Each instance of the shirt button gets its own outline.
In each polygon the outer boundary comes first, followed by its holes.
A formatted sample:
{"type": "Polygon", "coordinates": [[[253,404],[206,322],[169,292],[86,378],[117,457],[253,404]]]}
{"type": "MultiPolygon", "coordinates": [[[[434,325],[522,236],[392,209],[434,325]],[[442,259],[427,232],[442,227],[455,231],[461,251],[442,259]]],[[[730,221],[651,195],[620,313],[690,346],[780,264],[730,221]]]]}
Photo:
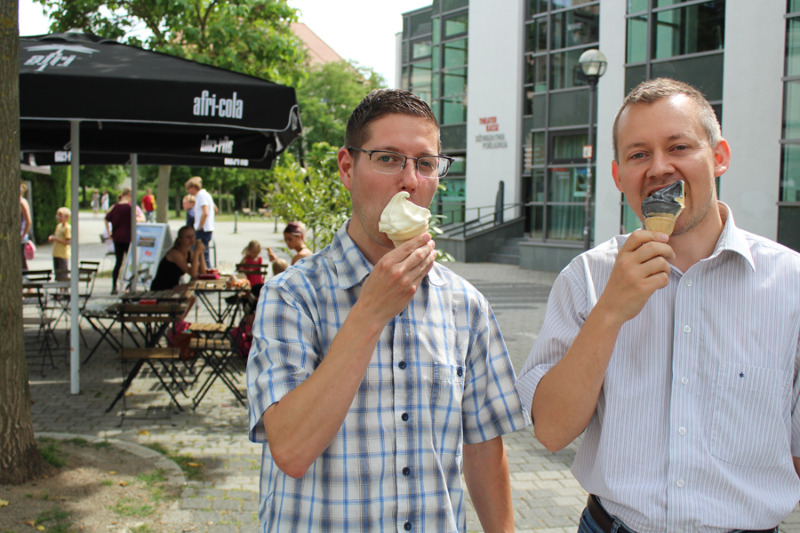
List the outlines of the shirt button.
{"type": "Polygon", "coordinates": [[[398,366],[400,369],[404,369],[408,366],[407,365],[405,361],[400,361],[402,362],[399,362],[398,366]]]}
{"type": "Polygon", "coordinates": [[[410,531],[412,528],[412,526],[410,522],[406,522],[404,525],[404,529],[407,531],[410,531]]]}
{"type": "Polygon", "coordinates": [[[411,471],[409,467],[404,467],[402,470],[403,475],[408,476],[409,476],[411,471]]]}
{"type": "Polygon", "coordinates": [[[689,287],[691,287],[693,285],[693,281],[691,279],[687,279],[685,282],[685,285],[689,287]]]}
{"type": "Polygon", "coordinates": [[[688,377],[685,376],[681,378],[681,383],[684,385],[688,384],[689,380],[688,377]]]}
{"type": "Polygon", "coordinates": [[[686,435],[687,431],[688,430],[684,427],[680,427],[678,431],[679,434],[682,435],[686,435]]]}
{"type": "Polygon", "coordinates": [[[463,369],[460,365],[458,368],[457,366],[457,374],[460,378],[463,374],[463,369]]]}
{"type": "Polygon", "coordinates": [[[401,419],[404,421],[408,421],[409,417],[408,413],[404,413],[401,415],[401,419]]]}
{"type": "Polygon", "coordinates": [[[683,332],[686,333],[690,333],[691,331],[691,327],[689,325],[685,325],[683,329],[683,332]]]}
{"type": "Polygon", "coordinates": [[[681,479],[678,479],[676,483],[677,487],[682,488],[685,486],[685,481],[681,479]]]}

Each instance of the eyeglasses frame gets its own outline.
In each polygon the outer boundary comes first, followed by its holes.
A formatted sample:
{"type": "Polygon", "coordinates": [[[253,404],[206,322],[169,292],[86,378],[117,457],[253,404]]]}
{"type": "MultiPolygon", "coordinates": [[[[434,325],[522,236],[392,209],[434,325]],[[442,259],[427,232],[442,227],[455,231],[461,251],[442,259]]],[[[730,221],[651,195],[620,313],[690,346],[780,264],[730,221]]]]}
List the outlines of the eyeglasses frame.
{"type": "Polygon", "coordinates": [[[441,154],[437,155],[414,157],[388,150],[366,150],[347,145],[345,148],[349,151],[355,151],[367,154],[370,160],[371,160],[373,153],[388,153],[403,157],[404,159],[399,171],[395,173],[388,173],[377,171],[375,171],[387,175],[393,175],[401,173],[405,168],[409,159],[416,161],[414,162],[416,172],[425,179],[430,179],[429,177],[421,175],[419,171],[418,164],[419,159],[429,157],[435,157],[440,159],[444,159],[448,161],[447,167],[442,175],[437,175],[437,178],[445,177],[450,167],[455,160],[455,158],[441,154]]]}

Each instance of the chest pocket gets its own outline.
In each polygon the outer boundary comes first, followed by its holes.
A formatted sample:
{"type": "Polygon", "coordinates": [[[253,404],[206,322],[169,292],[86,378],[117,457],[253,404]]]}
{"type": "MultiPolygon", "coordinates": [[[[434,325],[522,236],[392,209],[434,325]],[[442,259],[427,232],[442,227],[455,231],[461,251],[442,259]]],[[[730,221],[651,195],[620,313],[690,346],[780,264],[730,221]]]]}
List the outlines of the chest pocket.
{"type": "Polygon", "coordinates": [[[750,366],[734,363],[725,363],[721,365],[713,406],[711,451],[714,456],[731,464],[762,467],[775,466],[791,460],[790,445],[789,406],[784,404],[787,376],[783,370],[750,366]]]}

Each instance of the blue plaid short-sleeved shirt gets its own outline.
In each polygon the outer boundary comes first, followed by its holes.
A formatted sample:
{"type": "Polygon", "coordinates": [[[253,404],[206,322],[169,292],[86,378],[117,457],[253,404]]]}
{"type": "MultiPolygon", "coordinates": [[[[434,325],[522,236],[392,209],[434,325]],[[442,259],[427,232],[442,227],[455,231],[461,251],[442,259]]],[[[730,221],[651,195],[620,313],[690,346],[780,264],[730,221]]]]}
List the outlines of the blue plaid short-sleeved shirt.
{"type": "Polygon", "coordinates": [[[330,246],[268,282],[262,290],[253,328],[253,343],[247,369],[249,403],[250,439],[264,443],[261,476],[259,515],[264,531],[403,531],[456,532],[465,530],[465,502],[461,480],[462,444],[482,442],[526,426],[530,418],[522,408],[514,384],[515,377],[507,350],[488,302],[472,285],[437,263],[421,285],[409,306],[386,325],[343,426],[331,444],[299,480],[283,474],[271,459],[262,420],[265,410],[309,377],[321,361],[359,295],[362,284],[372,268],[346,232],[346,223],[337,233],[330,246]]]}

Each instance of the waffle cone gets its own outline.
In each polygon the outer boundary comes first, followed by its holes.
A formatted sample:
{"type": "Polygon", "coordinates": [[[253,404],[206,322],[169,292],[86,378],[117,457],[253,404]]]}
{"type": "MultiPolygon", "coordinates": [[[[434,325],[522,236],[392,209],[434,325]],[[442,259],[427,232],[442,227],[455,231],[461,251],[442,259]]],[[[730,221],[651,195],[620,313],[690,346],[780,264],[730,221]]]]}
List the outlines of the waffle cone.
{"type": "Polygon", "coordinates": [[[387,235],[392,241],[396,247],[400,246],[405,242],[419,235],[420,235],[428,230],[428,225],[426,222],[425,224],[402,232],[391,233],[387,233],[387,235]]]}
{"type": "Polygon", "coordinates": [[[644,224],[646,230],[664,233],[668,235],[672,235],[677,217],[675,215],[664,213],[658,213],[645,218],[644,224]]]}

